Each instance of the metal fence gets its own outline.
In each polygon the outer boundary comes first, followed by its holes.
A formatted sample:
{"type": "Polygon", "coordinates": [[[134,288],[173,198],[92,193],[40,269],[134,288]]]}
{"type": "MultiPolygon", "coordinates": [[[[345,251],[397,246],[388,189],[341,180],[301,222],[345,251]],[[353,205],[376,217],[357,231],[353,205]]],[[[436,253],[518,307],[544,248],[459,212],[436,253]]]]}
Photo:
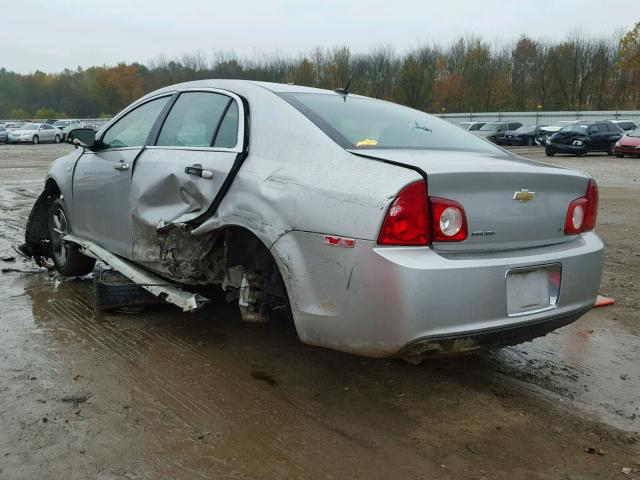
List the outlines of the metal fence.
{"type": "Polygon", "coordinates": [[[580,120],[585,121],[608,120],[631,120],[640,125],[640,111],[555,111],[511,112],[485,112],[453,113],[445,113],[438,116],[450,122],[454,123],[466,121],[490,122],[503,121],[509,121],[520,122],[525,125],[551,125],[564,120],[580,120]]]}

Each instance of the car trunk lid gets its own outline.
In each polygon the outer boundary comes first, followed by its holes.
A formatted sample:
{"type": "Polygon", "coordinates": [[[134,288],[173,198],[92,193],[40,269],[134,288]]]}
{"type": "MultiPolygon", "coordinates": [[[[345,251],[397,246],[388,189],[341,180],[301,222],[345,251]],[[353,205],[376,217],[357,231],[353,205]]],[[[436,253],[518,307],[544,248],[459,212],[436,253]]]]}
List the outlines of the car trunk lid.
{"type": "MultiPolygon", "coordinates": [[[[502,155],[491,155],[468,152],[398,150],[369,150],[366,155],[400,164],[423,171],[427,175],[428,196],[445,198],[460,203],[465,211],[468,224],[468,238],[461,242],[434,242],[433,247],[438,250],[451,251],[505,250],[541,246],[565,242],[575,237],[564,235],[564,226],[570,201],[585,195],[589,177],[582,173],[554,166],[526,160],[506,153],[502,155]]],[[[363,155],[363,151],[351,151],[363,155]]]]}

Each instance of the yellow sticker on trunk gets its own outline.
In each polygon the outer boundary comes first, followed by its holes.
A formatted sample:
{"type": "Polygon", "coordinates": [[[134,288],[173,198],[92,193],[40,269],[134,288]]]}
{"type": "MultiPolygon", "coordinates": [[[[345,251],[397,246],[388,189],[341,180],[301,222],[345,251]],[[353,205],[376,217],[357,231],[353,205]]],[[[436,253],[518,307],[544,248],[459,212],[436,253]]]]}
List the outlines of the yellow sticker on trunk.
{"type": "Polygon", "coordinates": [[[365,146],[374,146],[378,144],[378,141],[371,139],[363,139],[365,140],[358,141],[355,145],[356,147],[365,146]]]}

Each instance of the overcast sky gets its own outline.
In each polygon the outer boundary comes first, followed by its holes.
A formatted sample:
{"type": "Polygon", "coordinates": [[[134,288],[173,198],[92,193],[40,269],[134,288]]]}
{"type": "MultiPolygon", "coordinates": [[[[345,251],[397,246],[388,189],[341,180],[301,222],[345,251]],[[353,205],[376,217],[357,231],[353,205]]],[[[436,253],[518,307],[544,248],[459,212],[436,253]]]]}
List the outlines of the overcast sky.
{"type": "Polygon", "coordinates": [[[172,57],[199,50],[209,56],[214,49],[232,51],[242,56],[262,52],[301,53],[318,46],[348,45],[354,51],[366,51],[372,46],[389,43],[399,50],[434,41],[445,45],[460,34],[475,33],[492,42],[512,40],[523,34],[551,39],[562,38],[577,26],[594,34],[610,34],[621,28],[626,30],[640,19],[640,0],[617,0],[613,2],[598,0],[524,0],[511,1],[489,0],[344,0],[315,0],[311,1],[259,0],[217,2],[208,0],[0,0],[2,43],[0,47],[0,67],[24,73],[39,70],[53,73],[63,69],[135,61],[146,62],[160,55],[172,57]]]}

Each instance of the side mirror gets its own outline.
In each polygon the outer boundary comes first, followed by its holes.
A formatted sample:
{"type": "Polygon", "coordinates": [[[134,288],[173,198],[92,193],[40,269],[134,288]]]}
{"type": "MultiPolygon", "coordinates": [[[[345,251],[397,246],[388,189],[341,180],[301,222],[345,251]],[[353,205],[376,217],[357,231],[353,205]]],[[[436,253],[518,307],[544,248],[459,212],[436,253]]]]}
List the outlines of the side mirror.
{"type": "Polygon", "coordinates": [[[78,128],[70,130],[67,134],[66,139],[67,143],[70,143],[74,145],[90,148],[94,147],[96,144],[96,140],[95,136],[96,132],[92,129],[88,128],[78,128]]]}

